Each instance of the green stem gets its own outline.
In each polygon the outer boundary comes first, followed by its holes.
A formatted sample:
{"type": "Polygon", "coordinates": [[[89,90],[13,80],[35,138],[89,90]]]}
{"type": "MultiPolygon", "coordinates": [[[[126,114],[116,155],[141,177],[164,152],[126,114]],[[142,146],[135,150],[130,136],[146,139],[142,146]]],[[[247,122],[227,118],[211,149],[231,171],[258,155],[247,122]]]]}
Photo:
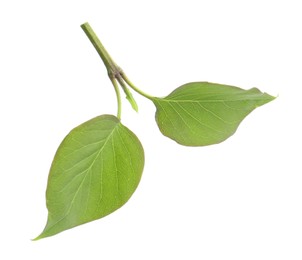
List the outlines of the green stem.
{"type": "Polygon", "coordinates": [[[121,76],[127,84],[129,86],[135,91],[146,98],[150,100],[153,100],[154,98],[154,97],[144,92],[136,87],[123,72],[121,72],[121,76]]]}
{"type": "Polygon", "coordinates": [[[103,62],[106,67],[110,78],[114,77],[115,74],[120,72],[120,69],[115,63],[112,59],[109,54],[106,50],[97,36],[89,24],[89,23],[85,22],[87,23],[82,24],[81,27],[86,34],[89,39],[93,45],[103,61],[103,62]]]}
{"type": "Polygon", "coordinates": [[[118,119],[121,120],[121,106],[122,108],[121,104],[122,106],[120,91],[117,83],[115,78],[112,78],[111,81],[114,87],[116,94],[118,107],[117,116],[118,119]]]}

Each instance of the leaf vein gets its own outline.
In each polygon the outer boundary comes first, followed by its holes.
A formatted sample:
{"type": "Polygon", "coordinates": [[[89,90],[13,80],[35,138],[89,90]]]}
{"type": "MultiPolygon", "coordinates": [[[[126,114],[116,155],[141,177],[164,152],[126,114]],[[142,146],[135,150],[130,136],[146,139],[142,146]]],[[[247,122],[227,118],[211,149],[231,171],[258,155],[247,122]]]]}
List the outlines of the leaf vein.
{"type": "MultiPolygon", "coordinates": [[[[157,102],[157,103],[162,109],[166,115],[166,117],[170,122],[172,126],[175,130],[175,131],[179,131],[178,130],[173,123],[173,122],[168,115],[168,114],[165,108],[163,108],[165,107],[161,105],[160,102],[157,102]]],[[[182,131],[179,132],[182,137],[182,139],[185,139],[182,133],[180,132],[182,131]]]]}
{"type": "MultiPolygon", "coordinates": [[[[82,180],[73,197],[70,203],[67,211],[62,218],[61,218],[48,228],[49,229],[53,227],[63,220],[70,214],[72,207],[79,192],[82,187],[83,184],[87,176],[87,173],[86,173],[82,180]]],[[[97,153],[97,154],[94,159],[90,165],[86,170],[86,171],[90,171],[96,160],[99,156],[108,142],[111,138],[117,126],[116,125],[110,134],[106,139],[105,143],[102,146],[99,151],[98,151],[93,154],[97,153]]],[[[89,158],[91,156],[90,154],[89,158]]],[[[102,171],[101,174],[102,176],[102,171]]]]}
{"type": "Polygon", "coordinates": [[[202,105],[203,104],[198,103],[199,106],[203,109],[208,112],[215,117],[221,121],[226,124],[232,125],[233,124],[237,122],[232,123],[234,122],[229,122],[225,120],[212,111],[202,105]]]}

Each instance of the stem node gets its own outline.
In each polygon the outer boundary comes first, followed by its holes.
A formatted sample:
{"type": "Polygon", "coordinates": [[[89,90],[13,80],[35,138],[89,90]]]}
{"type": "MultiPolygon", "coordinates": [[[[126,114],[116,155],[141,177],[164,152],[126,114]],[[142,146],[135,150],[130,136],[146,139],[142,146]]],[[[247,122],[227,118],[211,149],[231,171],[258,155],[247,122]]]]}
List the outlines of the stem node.
{"type": "Polygon", "coordinates": [[[119,83],[126,95],[126,97],[132,106],[134,110],[138,111],[138,108],[136,102],[133,97],[131,93],[127,87],[127,85],[135,91],[141,95],[151,100],[154,98],[135,87],[133,83],[129,80],[121,68],[114,62],[97,36],[89,24],[87,22],[83,24],[82,23],[81,27],[95,48],[102,60],[107,70],[108,76],[112,83],[114,87],[117,96],[118,104],[118,118],[122,117],[121,116],[121,100],[118,86],[117,82],[119,83]]]}

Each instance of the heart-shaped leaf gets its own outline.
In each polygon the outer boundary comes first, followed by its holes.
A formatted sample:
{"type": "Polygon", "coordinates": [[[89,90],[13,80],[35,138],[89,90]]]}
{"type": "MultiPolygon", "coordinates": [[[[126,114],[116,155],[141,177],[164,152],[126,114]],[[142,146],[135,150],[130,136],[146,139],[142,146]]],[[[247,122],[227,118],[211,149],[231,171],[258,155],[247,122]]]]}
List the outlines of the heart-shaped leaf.
{"type": "Polygon", "coordinates": [[[205,82],[196,82],[183,85],[175,90],[165,98],[154,98],[152,99],[157,109],[156,114],[156,121],[162,133],[166,136],[174,140],[180,144],[188,146],[201,146],[215,144],[223,141],[233,135],[242,120],[252,111],[257,107],[269,102],[275,98],[254,88],[248,90],[244,90],[236,87],[205,82]]]}
{"type": "Polygon", "coordinates": [[[54,158],[49,175],[46,196],[48,212],[48,220],[45,228],[41,235],[36,238],[37,239],[48,237],[81,224],[95,220],[105,216],[111,213],[126,203],[138,186],[142,173],[144,165],[144,152],[141,144],[137,137],[114,116],[110,115],[104,115],[92,119],[73,129],[65,138],[59,147],[54,158]]]}

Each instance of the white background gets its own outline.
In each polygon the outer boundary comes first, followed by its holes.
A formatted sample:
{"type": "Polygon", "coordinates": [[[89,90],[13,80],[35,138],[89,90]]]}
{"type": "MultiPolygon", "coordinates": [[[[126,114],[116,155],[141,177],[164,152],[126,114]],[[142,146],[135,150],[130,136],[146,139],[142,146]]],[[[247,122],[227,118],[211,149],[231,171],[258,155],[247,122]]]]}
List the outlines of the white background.
{"type": "Polygon", "coordinates": [[[301,45],[302,9],[297,1],[195,1],[191,0],[179,1],[133,1],[114,0],[106,1],[22,1],[0,1],[0,113],[1,117],[0,156],[0,259],[161,259],[258,259],[302,259],[302,232],[301,107],[302,81],[301,77],[302,57],[301,45]],[[140,110],[137,115],[124,100],[122,120],[140,139],[145,148],[146,162],[143,177],[137,191],[126,205],[108,217],[36,242],[30,241],[41,232],[46,222],[45,191],[49,167],[56,149],[64,137],[72,128],[89,119],[101,114],[116,114],[116,98],[102,62],[80,27],[86,20],[90,23],[114,59],[137,86],[153,96],[165,96],[178,86],[191,81],[207,81],[235,85],[246,89],[256,87],[273,95],[279,95],[276,100],[256,110],[243,121],[236,134],[222,144],[198,148],[182,147],[160,134],[154,119],[155,108],[149,101],[135,94],[140,110]]]}

